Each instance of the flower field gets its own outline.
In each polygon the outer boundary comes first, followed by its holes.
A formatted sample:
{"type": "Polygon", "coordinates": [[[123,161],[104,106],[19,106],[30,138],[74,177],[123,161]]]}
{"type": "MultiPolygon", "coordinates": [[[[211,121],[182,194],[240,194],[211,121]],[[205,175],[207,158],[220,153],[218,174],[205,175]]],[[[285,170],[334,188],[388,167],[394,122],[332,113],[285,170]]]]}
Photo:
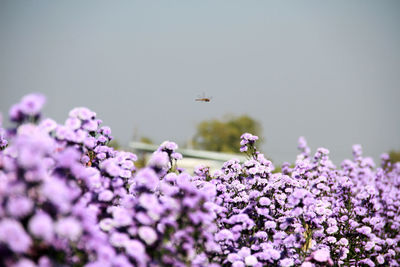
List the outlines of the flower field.
{"type": "Polygon", "coordinates": [[[186,266],[400,266],[400,163],[391,165],[386,154],[382,154],[382,162],[377,167],[371,158],[363,157],[361,146],[353,145],[353,160],[344,160],[338,168],[329,160],[327,148],[320,148],[312,155],[304,138],[299,139],[299,154],[294,165],[284,164],[280,173],[256,148],[258,137],[247,133],[241,136],[241,152],[248,156],[248,160],[242,163],[235,159],[227,161],[220,170],[210,173],[206,166],[198,166],[193,176],[179,168],[180,154],[176,152],[177,144],[167,141],[161,144],[145,168],[135,169],[136,156],[129,152],[117,151],[107,145],[112,138],[110,128],[103,125],[94,112],[86,108],[74,108],[63,125],[40,115],[46,98],[38,93],[26,96],[10,109],[9,116],[15,127],[7,129],[0,128],[0,266],[186,266]]]}

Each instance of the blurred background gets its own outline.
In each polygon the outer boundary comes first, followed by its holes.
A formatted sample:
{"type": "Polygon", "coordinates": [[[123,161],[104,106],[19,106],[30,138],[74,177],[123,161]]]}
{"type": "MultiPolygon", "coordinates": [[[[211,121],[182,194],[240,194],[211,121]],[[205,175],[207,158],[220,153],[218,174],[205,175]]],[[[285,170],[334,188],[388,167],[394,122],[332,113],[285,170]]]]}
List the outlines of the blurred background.
{"type": "Polygon", "coordinates": [[[335,164],[350,156],[352,144],[361,144],[365,154],[378,160],[381,153],[400,150],[400,1],[251,1],[112,1],[90,0],[55,1],[1,0],[0,6],[0,109],[6,122],[9,107],[27,93],[40,92],[46,95],[48,101],[44,111],[45,115],[63,123],[72,107],[85,106],[95,111],[104,124],[110,126],[119,145],[126,148],[131,140],[158,144],[165,140],[175,141],[182,147],[231,152],[221,146],[205,147],[206,140],[228,140],[239,143],[241,130],[256,131],[264,141],[258,147],[275,163],[294,162],[297,152],[297,141],[300,135],[306,138],[313,152],[320,146],[328,148],[335,164]],[[212,97],[210,102],[194,101],[199,97],[212,97]]]}

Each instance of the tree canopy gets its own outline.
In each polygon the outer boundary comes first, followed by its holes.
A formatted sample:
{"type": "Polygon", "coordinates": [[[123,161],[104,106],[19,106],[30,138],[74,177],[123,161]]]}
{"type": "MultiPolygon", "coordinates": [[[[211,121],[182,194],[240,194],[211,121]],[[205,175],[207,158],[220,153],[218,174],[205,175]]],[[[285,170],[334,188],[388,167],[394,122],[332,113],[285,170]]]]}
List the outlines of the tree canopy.
{"type": "Polygon", "coordinates": [[[260,123],[247,115],[242,115],[240,116],[229,116],[222,120],[215,119],[202,121],[197,126],[197,131],[193,139],[193,144],[194,148],[215,151],[233,153],[238,153],[240,148],[240,137],[243,133],[248,132],[260,137],[258,144],[262,143],[262,129],[260,123]]]}
{"type": "Polygon", "coordinates": [[[389,159],[392,164],[398,162],[400,162],[400,151],[395,151],[393,150],[389,152],[389,158],[391,159],[389,159]]]}

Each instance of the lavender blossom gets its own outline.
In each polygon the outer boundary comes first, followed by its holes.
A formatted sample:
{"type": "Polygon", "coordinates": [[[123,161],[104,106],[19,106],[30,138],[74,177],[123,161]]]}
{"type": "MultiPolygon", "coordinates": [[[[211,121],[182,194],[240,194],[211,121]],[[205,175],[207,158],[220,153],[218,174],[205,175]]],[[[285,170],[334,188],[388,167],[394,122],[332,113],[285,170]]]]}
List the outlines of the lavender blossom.
{"type": "Polygon", "coordinates": [[[136,170],[135,163],[137,157],[132,153],[115,150],[107,145],[111,138],[111,129],[101,123],[94,112],[86,108],[76,108],[71,111],[63,126],[50,119],[40,120],[40,110],[44,103],[44,97],[30,94],[10,109],[10,116],[17,126],[6,133],[0,126],[0,265],[11,266],[241,266],[351,266],[357,264],[399,266],[399,254],[400,226],[398,212],[400,208],[400,164],[388,165],[388,156],[383,154],[381,166],[376,167],[372,159],[363,156],[361,146],[353,146],[353,159],[343,161],[339,169],[330,161],[328,149],[318,148],[313,158],[304,138],[299,138],[299,153],[293,165],[285,162],[281,172],[274,171],[275,166],[254,146],[259,137],[246,133],[241,136],[241,150],[249,156],[245,163],[235,159],[225,162],[221,169],[210,174],[208,166],[198,166],[193,176],[176,166],[181,157],[176,143],[168,141],[161,144],[146,167],[136,170]]]}

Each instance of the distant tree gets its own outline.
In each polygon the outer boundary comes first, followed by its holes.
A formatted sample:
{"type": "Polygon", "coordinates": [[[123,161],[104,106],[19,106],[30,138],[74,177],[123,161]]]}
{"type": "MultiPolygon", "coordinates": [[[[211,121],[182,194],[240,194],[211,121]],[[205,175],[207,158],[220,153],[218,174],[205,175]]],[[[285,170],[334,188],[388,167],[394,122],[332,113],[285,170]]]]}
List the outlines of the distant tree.
{"type": "Polygon", "coordinates": [[[193,139],[193,144],[194,148],[215,151],[233,153],[238,153],[240,148],[240,137],[243,133],[248,132],[260,137],[258,144],[262,143],[262,137],[261,135],[262,131],[260,123],[247,115],[243,115],[241,116],[230,116],[223,120],[213,119],[200,122],[197,126],[197,131],[193,139]]]}
{"type": "Polygon", "coordinates": [[[150,138],[146,137],[141,137],[140,140],[140,142],[148,144],[154,144],[154,143],[150,138]]]}
{"type": "Polygon", "coordinates": [[[400,162],[400,151],[395,151],[393,150],[389,152],[389,160],[393,165],[393,163],[400,162]]]}
{"type": "Polygon", "coordinates": [[[108,146],[112,147],[116,150],[119,150],[121,147],[119,143],[116,139],[111,140],[108,144],[108,146]]]}

